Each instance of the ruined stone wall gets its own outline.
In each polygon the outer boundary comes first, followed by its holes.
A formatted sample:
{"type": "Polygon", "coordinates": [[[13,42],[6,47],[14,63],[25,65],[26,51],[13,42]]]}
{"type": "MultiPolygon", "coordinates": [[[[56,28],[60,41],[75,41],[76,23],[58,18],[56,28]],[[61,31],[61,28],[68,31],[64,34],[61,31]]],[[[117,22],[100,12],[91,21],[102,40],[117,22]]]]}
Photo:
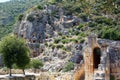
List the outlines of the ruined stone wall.
{"type": "Polygon", "coordinates": [[[120,47],[116,46],[114,47],[110,47],[109,50],[108,55],[109,53],[110,59],[110,68],[111,72],[110,70],[111,74],[112,75],[115,77],[115,80],[119,80],[120,78],[120,61],[119,63],[120,57],[120,47]]]}
{"type": "Polygon", "coordinates": [[[93,80],[93,73],[95,72],[93,71],[93,55],[91,54],[91,49],[88,48],[88,49],[86,48],[86,50],[84,51],[84,63],[85,63],[85,80],[89,79],[89,80],[93,80]],[[88,51],[90,51],[90,53],[88,51]],[[89,49],[89,50],[88,49],[89,49]]]}
{"type": "Polygon", "coordinates": [[[85,69],[84,67],[85,71],[85,80],[97,80],[95,79],[99,80],[100,79],[109,80],[110,74],[109,68],[110,70],[109,63],[109,56],[108,56],[106,51],[107,51],[106,47],[100,46],[97,42],[97,36],[92,34],[92,36],[91,34],[88,38],[87,44],[84,48],[83,51],[84,59],[85,69]]]}
{"type": "Polygon", "coordinates": [[[100,47],[96,41],[96,35],[90,35],[88,38],[87,44],[85,48],[84,46],[83,53],[84,57],[85,71],[85,80],[89,80],[87,79],[91,80],[94,80],[94,57],[93,50],[96,48],[100,48],[100,47]]]}
{"type": "Polygon", "coordinates": [[[85,75],[84,66],[85,68],[84,64],[82,64],[79,66],[78,67],[75,72],[74,75],[74,80],[84,80],[85,79],[85,75]]]}
{"type": "Polygon", "coordinates": [[[73,73],[51,73],[53,74],[49,73],[43,73],[45,72],[42,73],[33,75],[19,76],[7,77],[9,76],[5,77],[0,77],[0,80],[74,80],[73,77],[73,73]]]}

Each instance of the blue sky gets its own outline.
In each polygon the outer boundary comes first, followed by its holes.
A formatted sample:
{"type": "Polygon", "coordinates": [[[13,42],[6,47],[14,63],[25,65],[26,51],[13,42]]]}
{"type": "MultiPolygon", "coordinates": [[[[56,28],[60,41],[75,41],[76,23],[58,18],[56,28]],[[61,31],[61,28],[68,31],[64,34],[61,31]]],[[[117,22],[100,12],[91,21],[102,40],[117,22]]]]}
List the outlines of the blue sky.
{"type": "Polygon", "coordinates": [[[0,4],[2,2],[10,1],[11,0],[0,0],[0,4]]]}

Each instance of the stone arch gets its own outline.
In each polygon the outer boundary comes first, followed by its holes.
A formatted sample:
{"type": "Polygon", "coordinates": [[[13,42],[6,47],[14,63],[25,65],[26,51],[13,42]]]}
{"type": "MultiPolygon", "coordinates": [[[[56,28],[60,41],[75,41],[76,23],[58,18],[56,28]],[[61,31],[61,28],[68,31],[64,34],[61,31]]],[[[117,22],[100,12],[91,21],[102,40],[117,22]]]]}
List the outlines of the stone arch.
{"type": "Polygon", "coordinates": [[[97,47],[93,49],[93,57],[94,67],[93,65],[94,69],[98,68],[98,66],[100,63],[101,51],[102,50],[98,47],[97,47]]]}

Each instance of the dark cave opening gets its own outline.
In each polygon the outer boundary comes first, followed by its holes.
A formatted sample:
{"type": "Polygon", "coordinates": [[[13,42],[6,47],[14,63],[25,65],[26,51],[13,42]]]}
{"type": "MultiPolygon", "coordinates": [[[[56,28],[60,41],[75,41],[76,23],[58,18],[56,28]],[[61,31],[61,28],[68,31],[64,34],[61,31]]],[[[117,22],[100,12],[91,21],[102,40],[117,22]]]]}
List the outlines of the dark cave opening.
{"type": "Polygon", "coordinates": [[[93,53],[94,63],[94,67],[95,69],[99,67],[98,66],[100,63],[101,52],[100,48],[96,47],[98,48],[94,48],[93,53]]]}

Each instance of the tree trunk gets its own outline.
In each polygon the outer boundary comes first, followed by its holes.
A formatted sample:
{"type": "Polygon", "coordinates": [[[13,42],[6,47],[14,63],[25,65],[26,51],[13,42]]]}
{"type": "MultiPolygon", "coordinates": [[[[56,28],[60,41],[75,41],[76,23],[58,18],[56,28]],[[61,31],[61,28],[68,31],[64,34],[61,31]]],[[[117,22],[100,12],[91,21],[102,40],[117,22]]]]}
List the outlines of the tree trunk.
{"type": "Polygon", "coordinates": [[[25,75],[25,71],[26,70],[22,69],[24,75],[25,75]]]}
{"type": "Polygon", "coordinates": [[[10,70],[9,75],[12,76],[11,69],[10,67],[10,70]]]}

